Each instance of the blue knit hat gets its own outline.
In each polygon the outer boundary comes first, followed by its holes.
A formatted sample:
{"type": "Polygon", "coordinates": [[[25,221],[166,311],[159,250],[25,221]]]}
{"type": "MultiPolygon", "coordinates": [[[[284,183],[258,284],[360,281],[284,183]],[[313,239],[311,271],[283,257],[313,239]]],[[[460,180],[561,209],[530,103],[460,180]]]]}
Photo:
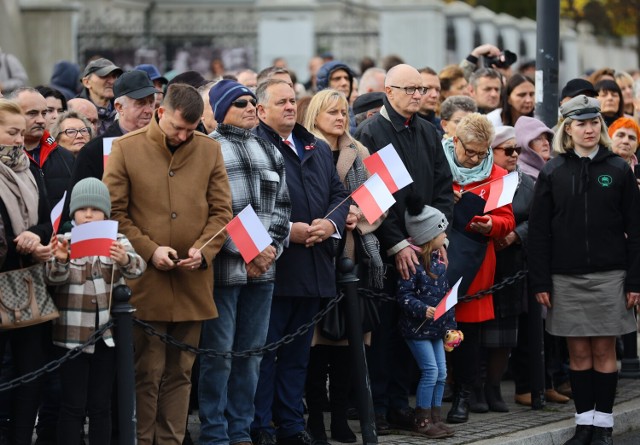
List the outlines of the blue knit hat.
{"type": "Polygon", "coordinates": [[[255,94],[247,87],[235,81],[226,79],[218,82],[212,87],[209,93],[209,102],[214,114],[215,120],[219,123],[223,122],[227,112],[233,102],[239,97],[249,95],[256,99],[255,94]]]}

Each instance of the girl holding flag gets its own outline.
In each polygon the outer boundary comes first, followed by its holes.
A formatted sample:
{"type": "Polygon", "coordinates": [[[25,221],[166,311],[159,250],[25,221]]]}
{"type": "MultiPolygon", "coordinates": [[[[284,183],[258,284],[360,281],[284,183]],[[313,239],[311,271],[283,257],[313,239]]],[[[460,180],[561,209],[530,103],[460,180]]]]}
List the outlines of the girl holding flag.
{"type": "Polygon", "coordinates": [[[440,249],[444,244],[447,236],[445,231],[449,223],[443,213],[433,207],[423,206],[419,197],[411,194],[407,200],[407,209],[405,215],[406,228],[419,255],[419,263],[416,267],[416,272],[407,280],[400,278],[398,282],[397,299],[401,309],[399,325],[401,333],[413,355],[421,372],[420,380],[416,391],[415,432],[434,438],[451,437],[455,432],[441,421],[441,408],[446,378],[446,365],[443,341],[446,331],[456,328],[453,309],[434,321],[435,308],[445,296],[449,286],[446,274],[446,266],[440,255],[440,249]]]}
{"type": "MultiPolygon", "coordinates": [[[[147,264],[133,249],[127,238],[120,234],[110,247],[110,256],[93,256],[71,259],[69,241],[72,233],[52,237],[50,246],[54,256],[46,263],[46,279],[49,284],[57,286],[54,299],[61,315],[53,325],[53,342],[58,348],[61,355],[87,341],[91,335],[110,320],[111,292],[114,287],[125,283],[124,279],[135,279],[142,275],[147,264]]],[[[115,372],[115,346],[111,330],[107,330],[96,344],[85,348],[80,356],[61,364],[61,406],[58,424],[58,444],[80,444],[79,432],[82,427],[86,412],[89,417],[89,440],[91,444],[108,445],[111,437],[111,418],[110,401],[115,372]]],[[[70,201],[70,215],[76,225],[109,219],[111,207],[109,192],[106,186],[97,178],[87,178],[74,185],[70,201]]]]}

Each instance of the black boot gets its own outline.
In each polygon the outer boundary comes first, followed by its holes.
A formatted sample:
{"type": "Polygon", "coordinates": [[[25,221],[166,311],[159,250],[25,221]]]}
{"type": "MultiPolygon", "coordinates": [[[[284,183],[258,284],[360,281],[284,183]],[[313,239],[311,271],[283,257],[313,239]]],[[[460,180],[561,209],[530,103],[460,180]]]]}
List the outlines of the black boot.
{"type": "Polygon", "coordinates": [[[485,398],[485,394],[484,390],[483,385],[479,385],[472,388],[469,400],[469,410],[474,413],[485,413],[489,411],[489,407],[487,402],[485,398]]]}
{"type": "Polygon", "coordinates": [[[612,428],[599,427],[593,426],[593,433],[590,445],[613,445],[612,434],[612,428]]]}
{"type": "Polygon", "coordinates": [[[329,361],[329,353],[332,346],[322,345],[317,345],[311,348],[305,390],[305,397],[308,410],[307,429],[308,433],[313,437],[318,445],[328,442],[324,423],[323,411],[327,398],[326,383],[329,361]]]}
{"type": "Polygon", "coordinates": [[[324,422],[324,415],[322,411],[314,410],[309,411],[307,422],[307,432],[313,437],[314,441],[317,445],[326,444],[327,442],[327,437],[324,422]]]}
{"type": "Polygon", "coordinates": [[[466,387],[462,387],[457,389],[454,395],[451,408],[447,415],[447,422],[456,424],[459,423],[464,423],[468,421],[469,411],[469,406],[470,390],[466,387]]]}
{"type": "Polygon", "coordinates": [[[352,375],[350,369],[350,360],[348,346],[335,346],[331,348],[329,363],[329,396],[331,411],[331,438],[336,441],[343,443],[355,443],[357,440],[356,436],[350,428],[348,424],[347,414],[348,404],[348,396],[350,392],[352,375]]]}
{"type": "Polygon", "coordinates": [[[486,384],[485,387],[485,394],[487,403],[490,410],[494,412],[509,412],[509,408],[502,398],[500,385],[490,385],[486,384]]]}
{"type": "Polygon", "coordinates": [[[592,439],[594,427],[590,425],[577,425],[575,433],[573,437],[563,444],[566,445],[589,445],[592,443],[591,439],[592,439]]]}

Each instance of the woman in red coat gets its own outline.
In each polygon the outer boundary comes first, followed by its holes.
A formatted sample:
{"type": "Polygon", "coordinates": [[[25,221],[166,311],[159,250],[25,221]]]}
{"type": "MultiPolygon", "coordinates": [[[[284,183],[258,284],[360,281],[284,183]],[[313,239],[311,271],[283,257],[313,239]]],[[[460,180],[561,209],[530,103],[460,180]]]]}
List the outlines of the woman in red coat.
{"type": "MultiPolygon", "coordinates": [[[[490,145],[494,135],[493,126],[486,117],[477,113],[471,113],[461,120],[456,129],[456,137],[444,142],[444,149],[452,172],[455,200],[453,224],[449,235],[450,243],[448,251],[449,263],[447,275],[451,285],[462,277],[458,295],[472,294],[491,287],[494,283],[496,261],[494,240],[502,239],[515,228],[515,221],[510,203],[484,214],[484,208],[490,193],[491,183],[507,174],[506,170],[493,163],[493,155],[490,145]]],[[[481,298],[459,303],[456,307],[456,318],[460,330],[464,331],[465,341],[452,353],[453,375],[456,387],[453,403],[446,420],[451,423],[462,423],[468,421],[469,401],[474,384],[478,379],[479,352],[486,335],[482,328],[482,322],[493,319],[494,315],[492,294],[481,298]]]]}

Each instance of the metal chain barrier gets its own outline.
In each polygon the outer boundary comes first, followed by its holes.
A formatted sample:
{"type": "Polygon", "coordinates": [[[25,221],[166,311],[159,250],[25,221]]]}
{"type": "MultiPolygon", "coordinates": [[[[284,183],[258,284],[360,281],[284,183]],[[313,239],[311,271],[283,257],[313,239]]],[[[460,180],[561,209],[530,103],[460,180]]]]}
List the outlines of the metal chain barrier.
{"type": "Polygon", "coordinates": [[[67,352],[59,359],[49,362],[41,368],[14,379],[6,383],[0,384],[0,392],[12,389],[35,380],[47,373],[50,373],[58,369],[63,363],[80,355],[87,346],[95,345],[101,338],[104,333],[114,325],[113,320],[111,320],[94,332],[84,344],[77,346],[67,352]]]}
{"type": "MultiPolygon", "coordinates": [[[[277,350],[282,345],[291,343],[297,337],[306,333],[311,329],[337,304],[342,300],[344,294],[341,290],[338,295],[330,301],[325,308],[314,316],[311,321],[301,326],[294,332],[273,343],[257,348],[244,351],[218,351],[211,349],[202,349],[179,342],[169,335],[157,332],[151,325],[141,320],[133,318],[133,322],[139,325],[144,331],[148,335],[159,337],[162,342],[169,344],[181,350],[210,357],[221,357],[225,358],[240,357],[247,357],[259,355],[277,350]]],[[[467,295],[458,298],[458,301],[469,301],[482,298],[484,296],[512,285],[526,276],[528,270],[522,270],[511,276],[506,278],[500,282],[485,290],[483,290],[471,295],[467,295]]],[[[395,302],[396,298],[385,293],[378,292],[367,289],[358,289],[359,296],[367,298],[371,298],[381,302],[395,302]]]]}

